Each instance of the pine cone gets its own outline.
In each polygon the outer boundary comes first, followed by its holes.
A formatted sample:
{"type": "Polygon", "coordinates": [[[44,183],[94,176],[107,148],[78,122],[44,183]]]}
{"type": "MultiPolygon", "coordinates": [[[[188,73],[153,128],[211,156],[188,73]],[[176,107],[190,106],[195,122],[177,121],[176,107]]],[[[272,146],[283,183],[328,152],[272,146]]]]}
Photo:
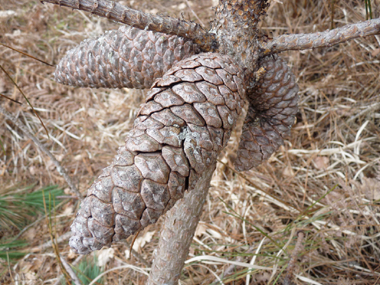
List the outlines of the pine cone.
{"type": "Polygon", "coordinates": [[[265,69],[265,73],[259,81],[253,91],[246,95],[249,102],[248,111],[243,128],[235,165],[236,170],[241,171],[249,170],[253,167],[257,166],[270,157],[272,153],[278,149],[283,143],[283,139],[289,136],[291,127],[295,121],[295,116],[298,111],[298,86],[294,75],[288,67],[285,61],[279,57],[275,56],[267,56],[260,62],[260,66],[265,69]]]}
{"type": "Polygon", "coordinates": [[[151,31],[146,31],[128,26],[122,26],[117,30],[109,31],[97,39],[93,40],[85,40],[78,46],[69,51],[56,67],[55,76],[55,80],[60,83],[73,86],[99,88],[99,87],[112,88],[140,88],[138,89],[150,88],[155,78],[161,78],[166,71],[179,61],[198,52],[198,46],[191,41],[177,36],[172,36],[161,33],[155,33],[151,31]]]}
{"type": "Polygon", "coordinates": [[[175,202],[183,197],[185,191],[193,188],[202,171],[214,163],[218,154],[227,143],[232,129],[242,109],[244,92],[241,71],[228,56],[218,54],[208,53],[195,55],[176,64],[162,78],[155,81],[147,97],[147,101],[141,108],[124,146],[120,147],[116,156],[110,166],[104,169],[102,173],[89,189],[87,198],[82,201],[80,209],[71,227],[73,235],[70,240],[70,246],[81,254],[85,254],[116,241],[124,239],[150,224],[155,223],[162,214],[173,206],[175,202]]]}

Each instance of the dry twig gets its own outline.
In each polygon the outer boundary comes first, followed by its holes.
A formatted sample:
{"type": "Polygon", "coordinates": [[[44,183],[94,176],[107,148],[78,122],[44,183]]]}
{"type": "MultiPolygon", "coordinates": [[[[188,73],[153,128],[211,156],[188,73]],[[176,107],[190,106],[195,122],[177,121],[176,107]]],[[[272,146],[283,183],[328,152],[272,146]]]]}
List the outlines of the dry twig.
{"type": "MultiPolygon", "coordinates": [[[[74,266],[79,263],[79,262],[84,256],[82,255],[80,255],[70,264],[74,266]]],[[[65,268],[66,266],[70,268],[68,271],[71,277],[71,275],[70,271],[72,272],[74,277],[76,277],[76,275],[73,271],[71,267],[67,262],[66,259],[63,264],[64,264],[65,268]]],[[[58,285],[61,284],[62,280],[62,279],[64,276],[62,273],[57,279],[57,280],[54,284],[54,285],[58,285]]],[[[76,283],[79,284],[83,284],[81,283],[76,283]]],[[[74,278],[73,280],[75,280],[74,278]]]]}
{"type": "Polygon", "coordinates": [[[353,24],[350,24],[342,27],[327,31],[308,34],[300,34],[282,35],[276,38],[267,44],[266,48],[275,53],[290,50],[301,50],[318,48],[323,47],[328,47],[360,37],[365,37],[380,34],[380,18],[375,19],[353,24]]]}
{"type": "Polygon", "coordinates": [[[74,281],[76,285],[81,285],[82,283],[75,273],[72,269],[71,267],[63,257],[61,257],[61,261],[64,267],[70,276],[72,280],[73,281],[74,281]]]}
{"type": "Polygon", "coordinates": [[[303,249],[303,245],[302,243],[305,237],[305,235],[303,231],[299,231],[297,234],[297,241],[288,264],[288,266],[286,270],[286,275],[284,279],[283,285],[291,285],[292,276],[294,271],[296,262],[299,254],[303,249]]]}

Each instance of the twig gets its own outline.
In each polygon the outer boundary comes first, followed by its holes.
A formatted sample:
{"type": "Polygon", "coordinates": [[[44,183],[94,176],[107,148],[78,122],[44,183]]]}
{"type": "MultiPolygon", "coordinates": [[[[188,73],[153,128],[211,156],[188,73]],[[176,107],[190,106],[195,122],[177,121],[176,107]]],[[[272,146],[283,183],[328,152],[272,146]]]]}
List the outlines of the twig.
{"type": "Polygon", "coordinates": [[[0,45],[1,45],[12,50],[20,53],[26,56],[36,60],[40,62],[49,66],[55,66],[51,64],[46,62],[31,55],[29,55],[29,54],[17,49],[2,43],[0,43],[0,45]]]}
{"type": "Polygon", "coordinates": [[[198,24],[169,17],[162,17],[146,13],[123,6],[113,1],[97,0],[78,0],[74,1],[70,0],[43,0],[41,3],[45,2],[80,10],[86,11],[99,16],[103,17],[144,30],[149,30],[184,37],[192,40],[200,46],[203,51],[211,51],[215,46],[215,35],[207,32],[198,24]]]}
{"type": "MultiPolygon", "coordinates": [[[[63,265],[62,258],[60,254],[59,249],[56,242],[55,243],[55,238],[53,232],[53,230],[50,212],[50,206],[49,208],[49,212],[48,212],[45,199],[45,195],[43,195],[43,200],[45,212],[45,216],[52,244],[53,251],[58,264],[60,269],[68,283],[70,275],[66,270],[66,266],[63,265]]],[[[50,201],[51,196],[49,194],[49,203],[50,201]]]]}
{"type": "Polygon", "coordinates": [[[75,196],[56,196],[56,199],[72,199],[76,200],[79,198],[75,196]]]}
{"type": "Polygon", "coordinates": [[[187,5],[190,10],[192,13],[203,27],[205,26],[203,22],[202,21],[194,11],[191,7],[189,2],[190,1],[186,0],[187,5]]]}
{"type": "Polygon", "coordinates": [[[286,268],[287,273],[284,279],[283,285],[291,285],[291,281],[296,262],[299,252],[303,249],[303,245],[302,243],[304,239],[305,235],[304,232],[300,231],[299,231],[297,235],[297,241],[294,249],[291,255],[291,257],[289,261],[287,269],[286,268]]]}
{"type": "MultiPolygon", "coordinates": [[[[28,252],[37,252],[42,251],[48,248],[52,247],[53,244],[51,240],[39,246],[35,247],[34,247],[31,249],[27,249],[28,252]]],[[[57,244],[63,241],[68,240],[71,236],[72,235],[71,231],[70,231],[63,234],[56,239],[56,242],[57,244]]]]}
{"type": "Polygon", "coordinates": [[[138,236],[141,231],[141,230],[142,229],[138,230],[136,234],[135,234],[131,243],[129,247],[129,258],[131,255],[131,251],[132,253],[133,246],[138,236]]]}
{"type": "Polygon", "coordinates": [[[133,249],[131,244],[127,241],[125,240],[121,241],[126,244],[131,250],[132,255],[136,258],[142,263],[146,266],[150,268],[151,266],[151,264],[150,264],[137,252],[133,249]]]}
{"type": "Polygon", "coordinates": [[[62,256],[61,259],[63,265],[70,276],[72,280],[73,281],[74,281],[76,285],[81,285],[82,283],[76,275],[75,273],[70,266],[62,256]]]}
{"type": "Polygon", "coordinates": [[[5,98],[11,101],[20,105],[22,104],[22,103],[15,100],[5,95],[0,93],[0,96],[5,98]]]}
{"type": "Polygon", "coordinates": [[[49,138],[49,134],[47,129],[45,125],[40,117],[22,90],[9,74],[2,66],[0,63],[0,69],[5,73],[8,78],[19,91],[27,102],[31,108],[34,114],[37,116],[46,132],[46,133],[49,138]]]}
{"type": "MultiPolygon", "coordinates": [[[[18,234],[13,237],[13,241],[16,240],[24,233],[30,228],[34,226],[40,222],[41,220],[45,219],[45,215],[42,216],[30,224],[24,227],[18,234]]],[[[32,248],[30,251],[28,248],[28,253],[29,251],[34,252],[39,251],[43,249],[47,248],[51,246],[51,241],[48,242],[40,246],[32,248]]],[[[66,234],[62,235],[57,239],[58,244],[66,239],[66,234]]],[[[65,203],[65,201],[61,203],[57,206],[56,207],[60,206],[67,202],[68,202],[68,199],[65,203]]],[[[58,197],[60,196],[56,196],[56,200],[58,197]]],[[[68,238],[70,237],[69,235],[68,238]]]]}
{"type": "MultiPolygon", "coordinates": [[[[223,274],[219,275],[219,279],[225,278],[233,274],[236,269],[237,265],[236,264],[232,264],[225,270],[224,270],[223,274]]],[[[247,254],[252,253],[255,246],[251,245],[253,246],[248,247],[250,248],[244,253],[247,254]]],[[[238,256],[236,260],[236,261],[241,262],[243,261],[243,257],[242,256],[238,256]]],[[[210,285],[215,285],[219,284],[219,282],[216,278],[213,283],[210,285]]]]}
{"type": "Polygon", "coordinates": [[[330,29],[334,29],[334,22],[335,6],[335,0],[332,0],[331,3],[331,24],[330,29]]]}
{"type": "Polygon", "coordinates": [[[323,47],[327,47],[360,37],[365,37],[373,35],[380,34],[380,18],[348,25],[328,31],[308,34],[303,34],[283,35],[276,38],[274,40],[267,44],[266,48],[270,50],[271,52],[276,53],[288,50],[302,50],[323,47]]]}
{"type": "Polygon", "coordinates": [[[17,118],[4,109],[1,105],[0,108],[0,112],[7,118],[14,123],[17,127],[23,131],[26,136],[30,139],[38,146],[40,150],[46,154],[52,161],[56,167],[57,170],[60,175],[64,178],[71,189],[71,190],[78,198],[82,200],[83,198],[81,194],[74,184],[64,168],[62,167],[60,163],[50,151],[31,133],[29,131],[23,123],[17,118]]]}
{"type": "MultiPolygon", "coordinates": [[[[83,255],[79,255],[75,260],[75,261],[70,264],[75,265],[85,256],[83,255]]],[[[58,285],[62,283],[61,282],[62,277],[64,277],[62,273],[57,279],[57,280],[54,284],[54,285],[58,285]]],[[[79,284],[81,284],[80,282],[79,284]]]]}
{"type": "MultiPolygon", "coordinates": [[[[41,217],[36,220],[32,223],[24,227],[17,235],[13,237],[13,241],[17,240],[20,236],[30,228],[37,224],[42,220],[45,219],[45,215],[41,217]]],[[[28,251],[30,250],[28,249],[27,249],[28,251]]]]}

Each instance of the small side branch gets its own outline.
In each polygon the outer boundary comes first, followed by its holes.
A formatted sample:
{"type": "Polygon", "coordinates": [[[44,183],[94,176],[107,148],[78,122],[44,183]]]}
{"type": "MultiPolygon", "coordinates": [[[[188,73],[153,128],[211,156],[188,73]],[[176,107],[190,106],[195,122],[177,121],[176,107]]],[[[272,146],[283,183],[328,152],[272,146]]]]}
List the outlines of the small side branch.
{"type": "Polygon", "coordinates": [[[284,280],[283,285],[290,285],[292,284],[291,279],[292,281],[293,274],[298,256],[299,254],[303,249],[303,243],[305,236],[304,232],[300,231],[299,231],[297,235],[297,241],[291,256],[287,269],[286,268],[287,273],[284,280]]]}
{"type": "Polygon", "coordinates": [[[303,34],[283,35],[276,38],[274,40],[267,44],[266,48],[272,52],[276,53],[288,50],[300,50],[317,48],[322,47],[328,47],[360,37],[365,37],[373,35],[380,34],[380,18],[371,20],[354,24],[347,25],[342,27],[327,31],[308,34],[303,34]]]}
{"type": "Polygon", "coordinates": [[[71,189],[74,194],[80,199],[84,199],[83,198],[81,194],[74,184],[64,168],[63,168],[59,162],[55,157],[32,133],[31,134],[24,124],[1,106],[0,107],[0,113],[2,113],[5,117],[11,121],[20,129],[24,132],[24,134],[36,144],[42,152],[43,152],[51,159],[60,175],[62,175],[71,189]]]}
{"type": "Polygon", "coordinates": [[[43,0],[42,3],[46,2],[75,9],[81,10],[122,23],[144,30],[149,30],[179,36],[190,39],[200,46],[203,51],[212,51],[216,45],[215,35],[207,32],[198,24],[193,22],[189,22],[169,17],[162,17],[146,13],[123,6],[113,1],[99,0],[43,0]]]}

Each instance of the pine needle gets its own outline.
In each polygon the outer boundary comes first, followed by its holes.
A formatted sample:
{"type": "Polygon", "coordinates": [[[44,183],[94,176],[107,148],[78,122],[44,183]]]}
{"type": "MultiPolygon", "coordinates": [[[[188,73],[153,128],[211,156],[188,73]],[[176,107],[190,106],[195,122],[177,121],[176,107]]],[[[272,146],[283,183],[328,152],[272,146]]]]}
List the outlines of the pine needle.
{"type": "Polygon", "coordinates": [[[5,98],[13,102],[21,105],[22,103],[15,100],[5,95],[0,93],[0,96],[5,98]]]}
{"type": "MultiPolygon", "coordinates": [[[[74,268],[77,273],[77,274],[83,285],[87,285],[98,276],[104,272],[104,268],[102,267],[97,266],[97,260],[98,260],[96,255],[94,255],[93,259],[87,258],[82,261],[78,266],[74,268]]],[[[101,278],[94,284],[100,285],[104,284],[104,280],[105,279],[101,278]]]]}
{"type": "Polygon", "coordinates": [[[372,14],[371,0],[365,0],[365,6],[366,16],[366,20],[373,19],[372,14]]]}
{"type": "MultiPolygon", "coordinates": [[[[21,191],[14,191],[5,195],[0,196],[0,226],[4,229],[8,229],[14,228],[21,229],[37,215],[43,212],[44,208],[44,204],[43,199],[49,195],[55,199],[56,196],[62,195],[63,191],[62,189],[55,185],[52,185],[30,193],[25,192],[31,188],[27,188],[21,191]]],[[[49,203],[49,207],[51,206],[49,203]]]]}
{"type": "Polygon", "coordinates": [[[31,108],[34,114],[37,116],[41,123],[48,137],[50,137],[47,129],[45,125],[40,117],[24,93],[18,85],[8,73],[3,67],[0,63],[0,68],[12,82],[14,85],[19,91],[27,102],[31,108]]]}
{"type": "Polygon", "coordinates": [[[47,209],[46,201],[44,191],[42,191],[43,193],[43,202],[45,213],[46,220],[48,227],[54,253],[59,266],[66,280],[66,282],[70,284],[70,276],[66,269],[62,263],[60,256],[59,249],[57,243],[55,242],[55,238],[53,232],[52,220],[51,213],[51,205],[52,197],[50,193],[49,194],[49,212],[47,209]]]}
{"type": "Polygon", "coordinates": [[[15,48],[14,48],[2,43],[0,43],[0,45],[1,45],[12,50],[22,54],[26,56],[36,60],[40,62],[49,66],[55,66],[53,65],[48,63],[31,55],[29,55],[29,54],[15,48]]]}
{"type": "Polygon", "coordinates": [[[18,240],[14,240],[16,241],[0,241],[0,259],[7,260],[9,259],[11,261],[16,260],[26,255],[28,253],[23,251],[18,251],[17,248],[19,248],[27,246],[28,244],[27,242],[18,240]]]}

